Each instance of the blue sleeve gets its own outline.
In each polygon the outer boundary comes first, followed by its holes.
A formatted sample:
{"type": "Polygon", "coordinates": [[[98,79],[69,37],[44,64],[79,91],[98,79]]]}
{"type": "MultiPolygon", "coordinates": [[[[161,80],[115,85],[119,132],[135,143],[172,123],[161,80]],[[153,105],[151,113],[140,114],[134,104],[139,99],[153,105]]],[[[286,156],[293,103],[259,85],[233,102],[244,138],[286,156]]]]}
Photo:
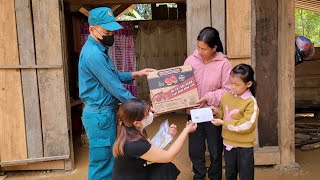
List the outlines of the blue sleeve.
{"type": "MultiPolygon", "coordinates": [[[[87,66],[98,80],[99,80],[107,91],[120,101],[122,102],[128,99],[135,98],[122,84],[121,80],[120,79],[115,71],[114,67],[110,67],[110,66],[107,62],[104,57],[98,54],[87,59],[87,66]]],[[[130,75],[122,75],[124,80],[125,78],[130,75]]]]}
{"type": "Polygon", "coordinates": [[[122,83],[128,84],[132,83],[132,72],[121,72],[117,70],[115,70],[115,72],[122,83]]]}

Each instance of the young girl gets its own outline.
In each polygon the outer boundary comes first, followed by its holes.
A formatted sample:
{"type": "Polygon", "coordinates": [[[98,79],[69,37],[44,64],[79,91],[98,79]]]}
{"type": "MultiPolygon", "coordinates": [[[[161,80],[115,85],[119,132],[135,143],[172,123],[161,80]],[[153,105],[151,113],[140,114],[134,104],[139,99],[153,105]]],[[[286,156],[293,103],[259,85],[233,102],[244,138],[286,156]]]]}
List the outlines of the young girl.
{"type": "MultiPolygon", "coordinates": [[[[215,28],[207,27],[201,30],[197,38],[197,50],[190,56],[186,60],[184,64],[192,66],[197,84],[198,93],[200,98],[198,102],[201,105],[198,107],[219,106],[222,95],[231,89],[229,78],[231,69],[231,65],[226,57],[223,53],[223,47],[219,37],[219,33],[215,28]]],[[[205,165],[205,157],[206,143],[210,154],[210,166],[208,170],[208,175],[209,179],[221,180],[222,176],[222,155],[223,147],[221,134],[222,128],[218,126],[218,127],[209,122],[205,122],[201,123],[198,123],[198,127],[195,133],[190,134],[189,139],[189,156],[193,165],[194,179],[205,179],[207,173],[207,169],[205,165]]]]}
{"type": "Polygon", "coordinates": [[[213,107],[213,114],[216,114],[215,119],[212,120],[212,123],[217,126],[223,126],[222,134],[224,147],[224,153],[226,169],[226,180],[237,180],[238,172],[239,174],[240,180],[254,180],[254,156],[253,147],[256,139],[255,132],[259,110],[255,97],[255,88],[256,84],[254,78],[254,72],[251,66],[244,64],[239,64],[233,68],[230,75],[230,79],[232,91],[231,93],[225,93],[222,98],[219,109],[213,107]]]}
{"type": "Polygon", "coordinates": [[[150,105],[140,99],[134,99],[130,99],[122,103],[117,113],[120,123],[119,133],[113,148],[113,154],[115,157],[112,179],[115,180],[135,180],[133,179],[144,180],[148,179],[157,180],[172,180],[176,179],[180,172],[171,162],[180,150],[189,133],[195,131],[197,127],[196,124],[189,121],[184,129],[176,140],[168,150],[164,150],[151,144],[146,132],[144,129],[153,122],[153,114],[150,110],[150,105]],[[146,165],[146,161],[153,162],[151,165],[146,165]]]}

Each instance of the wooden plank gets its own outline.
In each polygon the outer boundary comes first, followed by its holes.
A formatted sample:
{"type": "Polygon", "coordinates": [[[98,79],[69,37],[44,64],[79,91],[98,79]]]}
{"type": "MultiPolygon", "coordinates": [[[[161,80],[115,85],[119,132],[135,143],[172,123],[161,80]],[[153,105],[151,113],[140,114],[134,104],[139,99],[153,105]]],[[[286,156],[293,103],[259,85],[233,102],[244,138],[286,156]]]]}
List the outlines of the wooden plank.
{"type": "MultiPolygon", "coordinates": [[[[28,158],[36,158],[43,157],[43,148],[42,137],[41,124],[40,113],[39,100],[37,79],[36,70],[34,69],[22,69],[21,74],[23,90],[24,110],[25,116],[26,130],[28,154],[28,158]]],[[[15,6],[17,25],[19,48],[20,63],[23,65],[35,65],[35,57],[34,46],[33,29],[32,22],[31,5],[29,0],[15,0],[15,6]]]]}
{"type": "Polygon", "coordinates": [[[296,75],[295,82],[295,88],[319,88],[320,90],[320,71],[319,74],[311,75],[296,75]]]}
{"type": "Polygon", "coordinates": [[[79,9],[79,13],[80,12],[86,16],[88,17],[89,15],[89,10],[85,9],[87,8],[82,7],[79,9]]]}
{"type": "Polygon", "coordinates": [[[219,32],[220,39],[223,45],[224,49],[225,51],[226,49],[226,42],[225,44],[226,34],[226,9],[225,4],[226,4],[224,0],[211,0],[211,15],[212,27],[216,28],[219,32]]]}
{"type": "Polygon", "coordinates": [[[42,69],[40,68],[45,69],[57,69],[62,68],[62,65],[0,65],[0,69],[42,69]]]}
{"type": "Polygon", "coordinates": [[[8,161],[0,162],[0,166],[2,167],[11,166],[27,164],[39,162],[53,161],[60,160],[64,160],[69,158],[69,156],[53,156],[49,157],[35,158],[30,159],[20,160],[8,161]]]}
{"type": "Polygon", "coordinates": [[[251,4],[251,0],[244,0],[240,1],[236,0],[228,0],[226,1],[226,5],[227,39],[227,46],[226,51],[228,56],[251,56],[251,4]]]}
{"type": "Polygon", "coordinates": [[[255,165],[275,165],[280,164],[280,152],[279,147],[275,146],[270,146],[268,147],[264,147],[256,149],[254,155],[255,161],[255,165]]]}
{"type": "Polygon", "coordinates": [[[5,171],[9,171],[26,170],[63,170],[64,168],[64,160],[59,160],[57,161],[39,162],[26,165],[10,166],[4,167],[0,167],[0,170],[5,171]]]}
{"type": "MultiPolygon", "coordinates": [[[[69,138],[68,132],[66,98],[66,92],[64,70],[62,69],[37,69],[40,101],[42,124],[43,139],[44,153],[44,157],[70,155],[69,138]]],[[[61,39],[63,35],[61,31],[60,13],[61,1],[41,0],[32,0],[32,4],[34,25],[34,31],[37,65],[63,64],[62,44],[61,39]]]]}
{"type": "Polygon", "coordinates": [[[295,92],[296,108],[319,108],[320,106],[320,88],[318,87],[313,88],[307,87],[297,87],[299,88],[295,88],[295,92]]]}
{"type": "Polygon", "coordinates": [[[204,28],[204,27],[211,26],[211,20],[210,15],[211,17],[210,11],[211,13],[210,4],[210,0],[196,0],[198,1],[191,0],[187,0],[187,20],[188,18],[187,25],[187,54],[190,55],[193,53],[196,48],[196,42],[197,37],[200,32],[200,30],[204,28]]]}
{"type": "MultiPolygon", "coordinates": [[[[22,90],[20,70],[10,69],[0,69],[0,157],[1,161],[6,161],[23,159],[27,159],[27,154],[26,137],[23,107],[22,90]]],[[[0,0],[0,24],[1,22],[0,31],[0,65],[19,65],[19,58],[17,37],[16,20],[14,5],[14,1],[0,0]]]]}
{"type": "Polygon", "coordinates": [[[320,61],[307,61],[303,62],[303,63],[296,66],[295,65],[296,76],[303,75],[305,76],[314,75],[320,74],[319,67],[320,69],[320,61]]]}
{"type": "Polygon", "coordinates": [[[145,4],[162,3],[182,3],[187,1],[185,0],[69,0],[71,6],[72,5],[93,5],[110,4],[145,4]]]}
{"type": "Polygon", "coordinates": [[[241,63],[247,64],[251,65],[251,59],[229,59],[231,64],[232,64],[232,68],[233,67],[241,63]]]}
{"type": "Polygon", "coordinates": [[[295,72],[294,52],[295,36],[294,30],[295,12],[295,0],[278,0],[278,52],[279,50],[278,59],[278,65],[279,69],[281,69],[278,73],[278,91],[279,99],[278,108],[279,112],[278,116],[279,122],[279,144],[281,156],[281,165],[286,166],[291,165],[295,163],[295,153],[294,132],[294,128],[295,112],[294,114],[295,98],[294,84],[295,72]]]}
{"type": "Polygon", "coordinates": [[[255,63],[255,69],[257,85],[257,92],[256,96],[258,104],[260,109],[258,125],[259,129],[259,146],[278,146],[278,132],[277,128],[278,120],[278,109],[276,105],[278,104],[278,68],[277,64],[278,60],[278,53],[277,49],[278,45],[277,21],[277,16],[273,16],[277,13],[277,0],[271,0],[267,1],[263,0],[256,0],[255,6],[256,12],[256,24],[255,51],[256,58],[255,63]]]}
{"type": "Polygon", "coordinates": [[[71,27],[69,25],[71,21],[70,15],[71,17],[71,13],[69,11],[70,8],[68,4],[63,3],[63,0],[59,0],[61,3],[61,7],[59,12],[60,16],[60,20],[62,39],[61,37],[62,49],[62,61],[64,65],[64,73],[66,77],[65,78],[64,84],[65,88],[65,98],[66,96],[65,102],[67,113],[67,127],[68,131],[70,155],[68,159],[65,160],[65,170],[73,170],[75,166],[74,159],[73,138],[72,128],[71,113],[70,98],[69,79],[70,65],[69,67],[70,62],[70,58],[69,49],[68,43],[70,35],[67,33],[71,31],[66,30],[71,27]]]}

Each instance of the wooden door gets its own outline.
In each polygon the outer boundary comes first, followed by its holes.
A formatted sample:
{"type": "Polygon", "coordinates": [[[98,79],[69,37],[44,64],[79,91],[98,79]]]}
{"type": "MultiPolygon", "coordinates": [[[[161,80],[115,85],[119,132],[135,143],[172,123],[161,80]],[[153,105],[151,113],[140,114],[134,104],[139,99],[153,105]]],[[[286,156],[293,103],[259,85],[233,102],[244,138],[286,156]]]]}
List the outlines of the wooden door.
{"type": "MultiPolygon", "coordinates": [[[[62,5],[62,1],[42,0],[18,0],[12,1],[0,0],[0,21],[2,25],[0,31],[0,41],[5,43],[0,43],[0,157],[0,161],[1,169],[8,166],[46,161],[54,161],[70,159],[70,147],[71,141],[69,108],[69,97],[66,84],[65,69],[64,63],[63,28],[61,21],[63,21],[62,5]]],[[[46,169],[51,169],[49,165],[46,169]]]]}

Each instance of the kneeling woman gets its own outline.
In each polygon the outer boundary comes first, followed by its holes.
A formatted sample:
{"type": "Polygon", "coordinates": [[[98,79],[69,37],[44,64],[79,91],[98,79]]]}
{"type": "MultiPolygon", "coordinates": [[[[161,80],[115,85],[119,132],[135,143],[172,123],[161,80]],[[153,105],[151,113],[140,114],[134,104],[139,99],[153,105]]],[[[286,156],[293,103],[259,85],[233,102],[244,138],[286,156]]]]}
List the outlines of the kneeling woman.
{"type": "Polygon", "coordinates": [[[168,150],[164,150],[151,144],[146,132],[144,129],[153,122],[153,114],[150,110],[150,105],[143,100],[139,99],[130,99],[121,104],[117,114],[118,116],[120,128],[119,129],[119,133],[113,148],[113,154],[115,157],[113,172],[112,177],[115,180],[125,180],[136,179],[143,180],[148,179],[159,180],[157,179],[166,180],[171,180],[176,179],[180,172],[171,162],[180,150],[189,133],[194,132],[198,128],[196,124],[189,121],[184,129],[176,140],[168,150]],[[153,162],[149,165],[146,165],[146,161],[153,162]]]}

